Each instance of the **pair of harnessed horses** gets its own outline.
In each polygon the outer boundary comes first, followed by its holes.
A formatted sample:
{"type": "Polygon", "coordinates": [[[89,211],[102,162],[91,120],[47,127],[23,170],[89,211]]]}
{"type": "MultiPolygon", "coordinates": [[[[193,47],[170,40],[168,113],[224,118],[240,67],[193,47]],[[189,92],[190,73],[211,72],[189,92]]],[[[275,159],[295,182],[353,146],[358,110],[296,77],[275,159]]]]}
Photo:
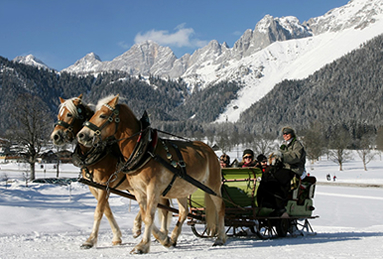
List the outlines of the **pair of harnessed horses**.
{"type": "MultiPolygon", "coordinates": [[[[97,162],[89,165],[86,159],[81,159],[83,177],[91,178],[94,182],[111,184],[118,183],[112,188],[127,190],[133,193],[140,207],[140,211],[135,220],[133,228],[134,236],[138,236],[141,232],[141,219],[146,226],[140,243],[135,246],[131,253],[148,253],[150,248],[150,239],[151,233],[165,247],[175,246],[183,224],[187,217],[188,211],[188,196],[198,188],[205,189],[206,219],[206,227],[209,233],[216,236],[215,245],[223,245],[226,240],[224,224],[225,209],[223,200],[220,196],[221,182],[221,169],[215,153],[209,146],[199,141],[163,140],[157,136],[157,132],[149,127],[145,117],[139,121],[127,105],[118,103],[119,95],[105,98],[99,101],[94,113],[89,108],[89,117],[69,110],[69,106],[76,107],[77,111],[88,110],[82,101],[82,94],[78,97],[64,101],[60,98],[61,103],[57,123],[54,131],[51,136],[53,143],[58,144],[74,140],[77,135],[78,147],[78,154],[93,160],[92,151],[99,149],[97,162]],[[168,199],[177,199],[179,210],[178,221],[169,238],[167,221],[168,212],[161,209],[162,219],[160,230],[153,224],[155,212],[158,204],[168,204],[168,199]],[[108,150],[104,155],[101,150],[108,150]],[[110,183],[111,177],[115,179],[110,183]]],[[[90,237],[82,246],[91,247],[97,242],[98,227],[103,213],[107,216],[114,234],[113,239],[114,244],[121,244],[121,233],[109,207],[106,190],[97,190],[90,188],[98,202],[95,213],[94,226],[90,237]]]]}

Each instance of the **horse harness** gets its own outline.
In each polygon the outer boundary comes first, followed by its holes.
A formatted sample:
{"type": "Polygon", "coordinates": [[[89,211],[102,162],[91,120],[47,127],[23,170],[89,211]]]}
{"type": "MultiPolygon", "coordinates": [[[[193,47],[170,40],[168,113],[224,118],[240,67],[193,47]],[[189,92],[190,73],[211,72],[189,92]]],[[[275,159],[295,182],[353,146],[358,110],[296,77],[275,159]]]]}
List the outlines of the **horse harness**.
{"type": "MultiPolygon", "coordinates": [[[[113,156],[118,158],[117,164],[124,162],[123,156],[117,144],[118,143],[114,143],[109,145],[98,145],[92,148],[85,153],[82,152],[78,143],[72,155],[72,162],[75,166],[80,167],[81,172],[84,172],[85,177],[86,177],[92,182],[94,182],[93,177],[93,171],[91,172],[88,167],[95,164],[104,158],[109,154],[112,154],[113,156]]],[[[114,188],[116,188],[122,184],[126,180],[123,177],[114,188]]],[[[110,179],[106,182],[108,183],[110,179]]]]}
{"type": "MultiPolygon", "coordinates": [[[[138,170],[148,163],[150,159],[153,159],[162,165],[174,174],[172,180],[162,194],[163,197],[170,191],[177,177],[179,177],[208,193],[212,195],[218,196],[215,192],[208,187],[187,174],[186,171],[186,165],[183,159],[182,154],[177,146],[169,140],[163,140],[159,138],[157,130],[150,127],[149,117],[146,111],[145,111],[140,121],[141,130],[128,138],[132,138],[139,135],[133,151],[122,167],[117,171],[127,174],[135,174],[137,170],[138,170]],[[166,152],[167,160],[156,154],[155,151],[159,140],[161,140],[162,145],[166,152]],[[170,152],[167,144],[171,145],[177,155],[178,161],[173,160],[173,157],[170,152]]],[[[104,104],[113,112],[104,123],[99,127],[87,121],[84,125],[95,132],[95,135],[100,138],[101,130],[108,124],[114,120],[116,124],[116,128],[115,132],[117,132],[118,124],[120,121],[119,116],[119,106],[118,104],[114,110],[111,106],[104,104]]],[[[115,139],[114,134],[106,139],[107,143],[111,141],[114,142],[121,141],[115,139]]]]}
{"type": "MultiPolygon", "coordinates": [[[[78,118],[82,121],[84,122],[90,115],[86,110],[85,106],[80,102],[78,105],[75,105],[78,115],[78,118]]],[[[55,126],[61,126],[65,128],[71,133],[73,134],[73,124],[76,122],[73,119],[71,123],[68,123],[62,120],[58,120],[54,125],[55,126]]]]}

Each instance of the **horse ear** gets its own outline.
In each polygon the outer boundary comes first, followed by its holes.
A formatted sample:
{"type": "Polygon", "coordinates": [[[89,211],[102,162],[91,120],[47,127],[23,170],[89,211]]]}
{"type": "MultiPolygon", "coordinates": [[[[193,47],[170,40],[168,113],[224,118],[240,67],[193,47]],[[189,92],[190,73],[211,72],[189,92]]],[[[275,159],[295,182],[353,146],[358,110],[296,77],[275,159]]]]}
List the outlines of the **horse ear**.
{"type": "Polygon", "coordinates": [[[78,100],[79,98],[81,100],[83,96],[83,94],[81,94],[78,96],[78,100]]]}
{"type": "Polygon", "coordinates": [[[59,97],[60,102],[62,103],[66,102],[65,101],[63,98],[59,97]]]}
{"type": "Polygon", "coordinates": [[[119,94],[117,94],[108,104],[112,107],[116,107],[116,106],[118,103],[119,98],[119,94]]]}

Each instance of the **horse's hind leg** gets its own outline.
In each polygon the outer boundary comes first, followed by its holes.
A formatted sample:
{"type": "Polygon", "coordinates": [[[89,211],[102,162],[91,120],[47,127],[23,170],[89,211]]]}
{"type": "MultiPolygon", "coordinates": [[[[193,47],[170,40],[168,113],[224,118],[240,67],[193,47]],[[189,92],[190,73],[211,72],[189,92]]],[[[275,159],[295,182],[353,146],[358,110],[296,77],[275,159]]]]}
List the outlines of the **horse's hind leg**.
{"type": "Polygon", "coordinates": [[[140,212],[138,212],[137,216],[136,216],[134,221],[133,228],[132,233],[133,231],[133,237],[136,238],[140,236],[141,235],[142,223],[142,217],[140,212]]]}
{"type": "Polygon", "coordinates": [[[187,217],[188,213],[188,207],[187,198],[179,198],[178,200],[177,198],[179,210],[179,217],[175,227],[172,232],[171,235],[171,244],[169,245],[176,246],[177,241],[182,229],[182,226],[187,217]]]}
{"type": "Polygon", "coordinates": [[[227,237],[225,231],[224,219],[225,213],[225,205],[221,197],[210,195],[206,193],[205,196],[206,213],[206,217],[207,225],[210,229],[212,233],[210,234],[215,234],[217,237],[213,245],[213,246],[224,245],[226,241],[227,237]]]}
{"type": "MultiPolygon", "coordinates": [[[[166,209],[159,209],[157,211],[158,213],[158,217],[161,223],[161,227],[160,232],[164,234],[164,235],[168,235],[170,220],[171,222],[172,213],[168,213],[170,212],[166,209]]],[[[161,199],[161,201],[160,203],[164,205],[169,207],[170,205],[170,200],[166,199],[161,199]]]]}

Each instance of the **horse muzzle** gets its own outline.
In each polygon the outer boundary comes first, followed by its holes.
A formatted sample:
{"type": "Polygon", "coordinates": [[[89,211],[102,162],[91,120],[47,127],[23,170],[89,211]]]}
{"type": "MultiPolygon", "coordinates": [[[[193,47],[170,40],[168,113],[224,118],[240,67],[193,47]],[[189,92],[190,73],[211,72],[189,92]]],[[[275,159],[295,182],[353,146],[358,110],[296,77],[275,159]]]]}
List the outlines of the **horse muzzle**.
{"type": "Polygon", "coordinates": [[[64,132],[61,130],[56,130],[58,131],[54,131],[51,135],[51,140],[52,140],[54,145],[59,146],[63,145],[64,143],[65,145],[65,139],[66,139],[64,135],[64,132]]]}
{"type": "Polygon", "coordinates": [[[77,139],[78,143],[86,147],[92,147],[93,145],[93,136],[91,136],[86,132],[80,131],[77,135],[77,139]]]}

